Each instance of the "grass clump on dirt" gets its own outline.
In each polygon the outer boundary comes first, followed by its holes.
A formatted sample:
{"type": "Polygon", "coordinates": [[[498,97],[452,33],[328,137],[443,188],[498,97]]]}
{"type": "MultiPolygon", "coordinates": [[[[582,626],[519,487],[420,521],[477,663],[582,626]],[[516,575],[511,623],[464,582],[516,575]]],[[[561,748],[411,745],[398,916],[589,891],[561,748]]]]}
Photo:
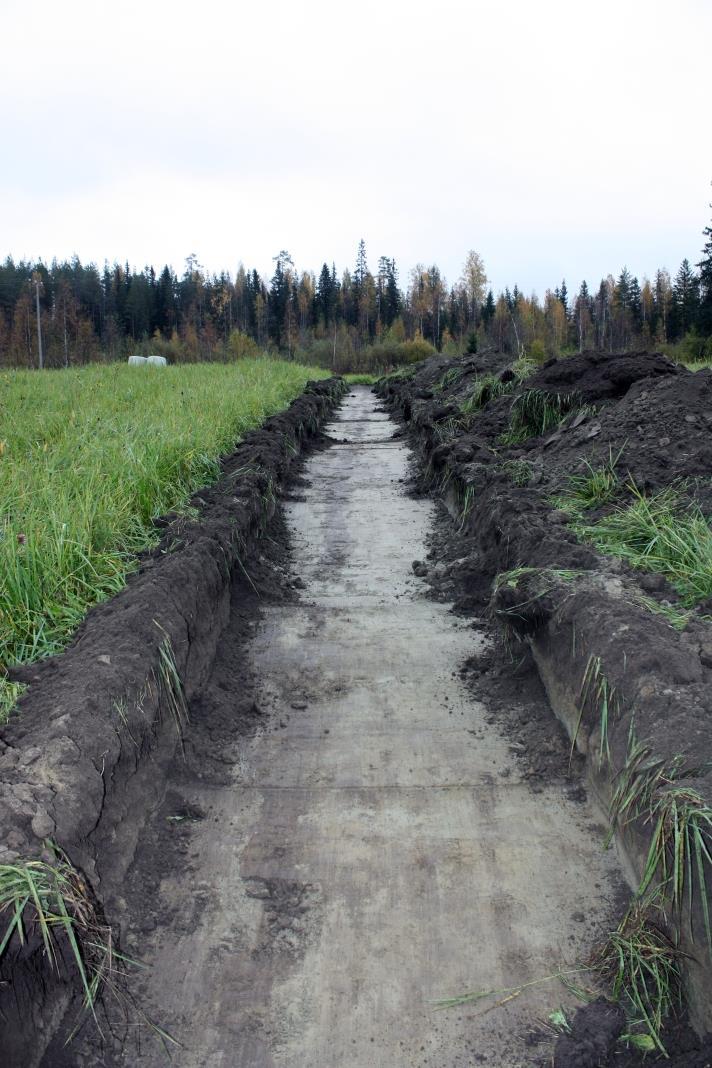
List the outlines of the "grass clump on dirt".
{"type": "MultiPolygon", "coordinates": [[[[511,393],[518,383],[515,377],[508,381],[502,381],[498,376],[489,374],[475,378],[473,387],[459,404],[459,412],[438,424],[435,429],[435,436],[440,443],[451,440],[459,434],[467,432],[472,428],[479,413],[492,401],[500,397],[511,393]]],[[[456,386],[463,373],[462,368],[450,368],[436,388],[439,392],[450,386],[456,386]]]]}
{"type": "Polygon", "coordinates": [[[611,803],[611,826],[609,841],[616,825],[623,826],[633,820],[643,818],[652,828],[644,872],[636,894],[640,900],[653,891],[679,928],[685,903],[691,911],[693,899],[699,896],[707,952],[712,959],[712,929],[707,893],[712,873],[712,809],[699,792],[685,782],[709,771],[708,766],[688,767],[680,756],[668,763],[653,756],[649,746],[631,735],[625,765],[621,770],[611,803]]]}
{"type": "Polygon", "coordinates": [[[514,400],[511,407],[509,427],[502,436],[502,445],[516,445],[534,436],[539,436],[555,429],[570,412],[582,408],[580,396],[576,393],[562,394],[554,394],[538,389],[525,389],[514,400]]]}
{"type": "Polygon", "coordinates": [[[617,929],[611,933],[591,962],[592,967],[609,985],[613,999],[621,1003],[628,1019],[628,1034],[623,1037],[631,1044],[643,1050],[656,1049],[665,1054],[661,1033],[671,1009],[680,1003],[680,954],[664,931],[664,915],[657,924],[654,908],[635,901],[617,929]]]}
{"type": "Polygon", "coordinates": [[[103,984],[110,980],[116,959],[124,960],[113,951],[111,929],[100,922],[81,878],[61,854],[57,853],[54,865],[40,860],[30,861],[22,865],[0,864],[0,917],[4,922],[4,930],[0,926],[0,959],[7,950],[15,934],[23,946],[33,930],[39,932],[47,961],[59,973],[63,957],[57,936],[64,936],[82,985],[85,1009],[94,1012],[97,997],[103,984]]]}
{"type": "Polygon", "coordinates": [[[580,709],[578,721],[571,741],[571,755],[573,753],[584,712],[588,704],[593,708],[598,717],[599,737],[598,762],[601,767],[605,757],[610,762],[609,733],[609,724],[611,717],[617,709],[617,701],[615,689],[610,683],[604,671],[600,656],[591,655],[588,660],[581,684],[578,703],[580,709]]]}
{"type": "Polygon", "coordinates": [[[679,594],[683,606],[689,608],[712,595],[712,529],[696,503],[683,504],[678,489],[669,487],[652,496],[646,496],[632,485],[633,500],[629,503],[619,507],[595,523],[578,522],[573,526],[577,534],[594,545],[601,552],[621,558],[634,568],[664,575],[679,594]]]}
{"type": "Polygon", "coordinates": [[[623,453],[623,446],[614,457],[613,449],[609,447],[609,456],[606,462],[595,468],[588,460],[584,461],[585,473],[572,476],[569,480],[569,488],[567,494],[554,500],[555,506],[574,513],[600,507],[612,501],[619,491],[620,483],[617,466],[623,453]]]}
{"type": "Polygon", "coordinates": [[[708,951],[712,956],[712,934],[707,896],[707,878],[712,860],[712,809],[697,791],[683,784],[669,786],[655,797],[650,807],[649,815],[655,824],[639,894],[643,894],[656,878],[660,878],[676,916],[681,914],[685,898],[691,905],[695,892],[693,882],[696,878],[702,912],[708,951]]]}
{"type": "Polygon", "coordinates": [[[436,392],[440,393],[455,386],[465,374],[465,368],[459,366],[455,366],[448,369],[434,388],[436,392]]]}
{"type": "Polygon", "coordinates": [[[407,366],[401,367],[384,375],[382,379],[376,379],[379,381],[408,381],[414,378],[420,367],[411,364],[407,366]]]}
{"type": "Polygon", "coordinates": [[[534,466],[528,461],[520,459],[511,459],[503,462],[499,465],[498,470],[508,477],[516,486],[522,487],[528,485],[534,473],[534,466]]]}
{"type": "Polygon", "coordinates": [[[119,592],[133,564],[133,555],[156,540],[152,520],[160,514],[183,507],[192,492],[220,476],[219,457],[231,450],[243,435],[286,406],[312,377],[326,377],[326,372],[292,363],[259,359],[228,365],[209,364],[155,368],[110,365],[58,372],[11,372],[0,375],[0,400],[6,416],[0,448],[0,690],[0,715],[6,715],[14,696],[2,669],[57,653],[63,648],[90,606],[119,592]]]}
{"type": "Polygon", "coordinates": [[[503,381],[495,375],[484,375],[476,380],[473,388],[461,405],[461,411],[466,416],[470,416],[482,410],[487,404],[501,396],[511,393],[518,383],[516,378],[512,378],[508,381],[503,381]]]}
{"type": "Polygon", "coordinates": [[[167,1054],[170,1046],[178,1045],[176,1040],[142,1011],[128,991],[124,982],[127,966],[137,966],[137,962],[117,951],[114,945],[112,929],[99,916],[81,876],[57,847],[47,841],[46,847],[53,861],[34,860],[23,863],[0,865],[0,960],[16,940],[22,948],[38,933],[48,966],[59,975],[71,967],[77,974],[82,994],[80,1017],[69,1039],[74,1036],[84,1014],[89,1012],[101,1034],[96,1008],[100,999],[107,991],[120,1001],[126,1013],[132,1009],[158,1038],[167,1054]]]}

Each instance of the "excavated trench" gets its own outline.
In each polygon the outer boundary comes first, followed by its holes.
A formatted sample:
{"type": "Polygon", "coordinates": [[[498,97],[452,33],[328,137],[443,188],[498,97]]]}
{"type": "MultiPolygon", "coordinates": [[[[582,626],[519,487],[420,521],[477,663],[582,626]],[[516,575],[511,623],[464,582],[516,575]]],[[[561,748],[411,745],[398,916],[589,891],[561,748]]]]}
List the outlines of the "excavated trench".
{"type": "MultiPolygon", "coordinates": [[[[572,799],[558,782],[530,787],[488,708],[469,695],[457,668],[489,642],[486,630],[427,597],[425,583],[413,575],[412,560],[423,557],[435,506],[406,492],[411,452],[369,390],[355,388],[326,430],[333,443],[306,460],[300,487],[283,504],[290,554],[281,593],[254,574],[233,589],[231,619],[218,645],[213,674],[190,708],[193,737],[186,760],[175,758],[165,791],[156,798],[112,910],[123,914],[125,948],[148,966],[133,982],[139,1008],[181,1044],[170,1049],[175,1068],[450,1068],[481,1063],[503,1068],[547,1062],[554,1037],[533,1048],[532,1025],[568,999],[558,984],[533,985],[491,1013],[474,1004],[439,1010],[434,1002],[469,991],[517,988],[587,956],[617,907],[623,882],[615,853],[601,849],[606,828],[589,802],[572,799]]],[[[168,1059],[155,1033],[109,1009],[102,1041],[88,1024],[67,1051],[57,1037],[42,1065],[164,1065],[168,1059]]],[[[287,549],[274,528],[260,566],[272,575],[287,549]]]]}

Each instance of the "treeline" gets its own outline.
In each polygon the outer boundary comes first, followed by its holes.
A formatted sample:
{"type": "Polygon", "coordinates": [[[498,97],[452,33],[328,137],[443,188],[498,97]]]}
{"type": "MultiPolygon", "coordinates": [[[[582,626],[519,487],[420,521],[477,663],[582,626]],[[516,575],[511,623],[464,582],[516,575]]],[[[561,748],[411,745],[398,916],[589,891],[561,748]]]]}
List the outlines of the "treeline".
{"type": "Polygon", "coordinates": [[[664,268],[640,282],[625,267],[617,278],[609,275],[593,290],[584,282],[573,296],[563,282],[543,298],[525,295],[515,286],[494,297],[480,255],[469,251],[459,280],[450,287],[437,266],[416,265],[402,288],[394,259],[381,256],[375,274],[369,269],[364,241],[359,244],[354,270],[338,271],[325,263],[318,274],[297,270],[288,251],[276,255],[271,279],[240,266],[236,275],[206,273],[191,254],[180,277],[167,265],[158,275],[152,266],[139,271],[120,265],[83,265],[78,259],[49,265],[7,260],[0,266],[0,367],[38,367],[41,343],[44,366],[61,367],[101,359],[120,359],[133,352],[158,352],[173,361],[236,359],[268,350],[340,370],[373,370],[410,362],[436,350],[451,354],[475,350],[484,344],[539,359],[586,347],[613,350],[682,342],[691,358],[712,358],[712,227],[706,227],[701,261],[693,265],[685,259],[673,279],[664,268]]]}
{"type": "Polygon", "coordinates": [[[547,291],[543,304],[536,295],[526,298],[515,288],[500,295],[485,332],[488,339],[501,349],[524,353],[537,360],[585,349],[595,349],[612,351],[676,347],[680,356],[691,361],[712,360],[712,240],[708,240],[705,259],[697,273],[685,258],[673,280],[666,269],[657,270],[652,281],[644,277],[642,284],[624,267],[617,279],[610,275],[592,292],[585,281],[573,298],[569,295],[565,281],[553,291],[547,291]]]}

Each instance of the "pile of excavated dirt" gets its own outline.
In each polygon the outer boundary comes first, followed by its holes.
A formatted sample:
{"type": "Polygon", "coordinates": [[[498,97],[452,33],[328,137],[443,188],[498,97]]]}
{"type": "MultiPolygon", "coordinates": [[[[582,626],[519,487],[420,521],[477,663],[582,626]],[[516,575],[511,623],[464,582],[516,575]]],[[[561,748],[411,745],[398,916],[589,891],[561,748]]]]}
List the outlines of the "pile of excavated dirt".
{"type": "MultiPolygon", "coordinates": [[[[678,603],[677,594],[662,575],[646,575],[578,540],[570,516],[555,500],[570,491],[571,480],[615,460],[619,483],[616,500],[586,513],[591,522],[632,497],[632,485],[646,495],[674,485],[683,497],[697,501],[707,515],[712,509],[712,371],[688,372],[655,353],[617,354],[587,353],[548,363],[520,382],[506,356],[492,352],[479,356],[428,360],[413,373],[380,381],[376,392],[402,417],[422,458],[420,489],[438,493],[456,519],[449,536],[434,544],[430,558],[415,565],[435,589],[455,600],[460,612],[490,613],[502,623],[511,644],[527,652],[509,659],[494,653],[462,667],[470,684],[493,686],[504,695],[502,716],[531,774],[555,775],[562,755],[555,730],[548,745],[542,717],[528,715],[522,724],[504,706],[527,679],[527,656],[532,658],[551,707],[567,731],[569,746],[587,769],[588,785],[606,808],[629,765],[634,742],[647,746],[646,759],[684,768],[678,782],[712,803],[712,636],[706,603],[691,612],[683,629],[675,630],[655,606],[678,603]],[[514,410],[527,390],[564,403],[562,419],[542,435],[506,437],[514,410]],[[469,415],[466,402],[485,376],[494,376],[497,396],[469,415]]],[[[681,947],[689,955],[684,970],[691,1019],[698,1034],[712,1030],[712,962],[699,886],[694,886],[692,909],[683,917],[681,947]]],[[[614,1041],[608,1056],[603,1024],[588,1015],[564,1042],[556,1065],[632,1065],[642,1058],[614,1041]]],[[[616,825],[617,840],[639,881],[644,868],[654,822],[644,810],[616,825]]],[[[711,1063],[712,1048],[682,1029],[672,1029],[667,1063],[691,1068],[711,1063]]],[[[705,894],[710,910],[710,871],[705,894]]]]}

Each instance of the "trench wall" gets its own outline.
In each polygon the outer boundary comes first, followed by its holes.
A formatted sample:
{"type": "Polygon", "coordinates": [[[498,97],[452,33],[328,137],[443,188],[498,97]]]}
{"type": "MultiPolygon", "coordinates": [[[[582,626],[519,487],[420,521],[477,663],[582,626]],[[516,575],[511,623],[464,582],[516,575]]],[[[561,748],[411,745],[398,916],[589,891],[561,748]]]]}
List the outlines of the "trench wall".
{"type": "MultiPolygon", "coordinates": [[[[442,456],[425,407],[418,404],[417,393],[406,380],[379,383],[378,393],[408,425],[426,470],[437,473],[446,505],[468,535],[474,536],[494,615],[509,621],[511,603],[528,605],[519,633],[529,644],[552,709],[585,759],[588,783],[607,812],[629,755],[632,735],[648,744],[651,758],[661,758],[667,765],[680,758],[691,768],[712,756],[712,720],[708,696],[712,679],[712,647],[696,634],[677,633],[658,616],[630,601],[616,560],[600,561],[600,570],[588,549],[580,551],[585,573],[573,583],[548,579],[543,583],[536,571],[518,581],[516,590],[494,590],[495,575],[516,567],[556,568],[558,550],[572,539],[532,490],[520,491],[517,502],[499,497],[497,489],[468,476],[474,470],[458,462],[456,447],[442,456]],[[596,681],[604,677],[609,705],[607,729],[602,740],[601,694],[596,681]],[[463,522],[461,508],[466,498],[473,503],[463,522]],[[526,537],[521,533],[523,520],[529,525],[526,537]]],[[[693,905],[685,904],[679,925],[686,993],[692,1023],[701,1034],[712,1032],[712,954],[706,934],[703,898],[712,916],[712,871],[706,888],[694,884],[693,905]]],[[[653,830],[653,822],[641,818],[616,826],[615,838],[634,890],[641,882],[653,830]]],[[[685,783],[699,792],[709,805],[712,801],[712,777],[708,768],[685,783]]]]}
{"type": "MultiPolygon", "coordinates": [[[[200,514],[195,519],[172,515],[162,518],[160,544],[145,555],[122,593],[90,611],[69,648],[60,656],[16,671],[14,676],[30,685],[0,738],[0,864],[23,864],[36,859],[51,859],[46,843],[58,845],[85,882],[101,917],[106,893],[100,872],[110,869],[112,882],[121,882],[121,856],[133,856],[126,839],[138,839],[144,813],[133,808],[137,779],[159,780],[169,761],[180,759],[181,735],[191,729],[186,717],[187,704],[205,682],[230,611],[231,584],[237,569],[245,569],[274,511],[277,494],[348,388],[340,378],[310,383],[290,407],[247,435],[223,462],[221,480],[195,494],[191,501],[200,514]],[[106,865],[101,855],[120,836],[122,846],[106,865]]],[[[71,963],[57,976],[44,956],[38,932],[30,930],[24,946],[15,936],[0,961],[0,1061],[26,1068],[38,1064],[53,1029],[77,990],[71,963]]]]}

